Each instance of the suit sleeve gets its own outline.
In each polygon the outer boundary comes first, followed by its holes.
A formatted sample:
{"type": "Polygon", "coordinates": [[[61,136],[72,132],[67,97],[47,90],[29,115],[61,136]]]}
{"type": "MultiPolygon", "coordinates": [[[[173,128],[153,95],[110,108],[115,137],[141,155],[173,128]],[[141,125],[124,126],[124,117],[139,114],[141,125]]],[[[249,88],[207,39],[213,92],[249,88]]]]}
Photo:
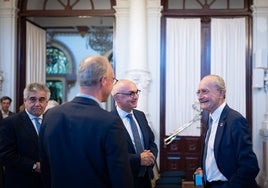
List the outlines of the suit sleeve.
{"type": "MultiPolygon", "coordinates": [[[[229,187],[233,187],[240,188],[249,186],[253,188],[255,183],[255,179],[259,171],[258,162],[255,154],[252,149],[252,144],[248,124],[245,118],[241,117],[239,118],[235,118],[231,123],[232,125],[230,131],[231,138],[226,140],[231,140],[225,144],[229,146],[223,151],[230,156],[225,156],[219,157],[222,161],[218,161],[221,165],[225,164],[225,167],[221,166],[222,172],[230,177],[227,177],[229,181],[229,187]],[[223,157],[228,157],[228,166],[226,163],[226,158],[223,157]]],[[[227,135],[226,133],[226,137],[228,137],[227,135]]]]}
{"type": "Polygon", "coordinates": [[[112,187],[117,188],[127,188],[125,187],[132,188],[133,186],[133,180],[130,168],[130,164],[128,158],[127,144],[123,134],[124,134],[122,124],[121,126],[121,121],[118,117],[116,120],[111,126],[108,132],[107,131],[107,135],[105,143],[107,162],[109,173],[111,178],[112,186],[112,187]]]}
{"type": "Polygon", "coordinates": [[[44,181],[44,187],[46,188],[50,188],[51,184],[51,180],[50,169],[49,162],[46,151],[44,135],[45,133],[45,125],[42,125],[40,131],[39,135],[40,141],[40,159],[41,165],[42,177],[44,181]]]}
{"type": "Polygon", "coordinates": [[[1,121],[0,126],[0,157],[3,162],[4,165],[19,169],[26,172],[31,172],[32,170],[33,164],[35,163],[34,159],[31,158],[27,156],[28,155],[23,153],[27,150],[28,147],[26,143],[19,143],[19,138],[18,133],[17,135],[18,130],[16,130],[15,125],[16,124],[18,120],[16,119],[6,118],[1,121]]]}

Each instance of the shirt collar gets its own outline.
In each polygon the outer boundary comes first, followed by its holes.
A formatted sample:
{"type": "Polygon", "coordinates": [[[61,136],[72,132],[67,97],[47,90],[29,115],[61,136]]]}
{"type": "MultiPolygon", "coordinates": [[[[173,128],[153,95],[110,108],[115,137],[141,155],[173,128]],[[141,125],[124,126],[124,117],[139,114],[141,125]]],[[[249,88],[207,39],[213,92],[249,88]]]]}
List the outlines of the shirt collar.
{"type": "Polygon", "coordinates": [[[226,102],[225,102],[222,104],[211,114],[209,115],[212,117],[213,121],[215,121],[219,119],[221,114],[223,110],[226,105],[226,102]]]}
{"type": "Polygon", "coordinates": [[[31,114],[26,110],[28,109],[25,109],[26,112],[31,120],[35,118],[38,118],[42,120],[43,118],[43,114],[39,116],[38,117],[31,114]]]}
{"type": "Polygon", "coordinates": [[[125,117],[129,114],[133,114],[133,111],[130,112],[130,113],[123,110],[117,106],[116,108],[118,113],[121,118],[127,118],[125,117]]]}
{"type": "Polygon", "coordinates": [[[79,93],[75,96],[80,97],[82,97],[94,100],[95,101],[101,106],[101,102],[96,98],[90,95],[82,93],[79,93]]]}

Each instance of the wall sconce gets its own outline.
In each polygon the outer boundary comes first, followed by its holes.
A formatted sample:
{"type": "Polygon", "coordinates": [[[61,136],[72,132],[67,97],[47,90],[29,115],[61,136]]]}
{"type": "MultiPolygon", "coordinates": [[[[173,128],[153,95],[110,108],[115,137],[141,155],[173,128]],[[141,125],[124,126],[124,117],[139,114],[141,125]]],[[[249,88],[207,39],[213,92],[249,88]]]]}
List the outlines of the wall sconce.
{"type": "Polygon", "coordinates": [[[259,71],[255,71],[255,76],[253,75],[255,78],[255,80],[253,80],[254,85],[252,86],[261,85],[263,87],[265,92],[268,92],[268,54],[267,49],[260,49],[256,51],[255,56],[255,68],[259,69],[259,71]],[[258,80],[260,81],[255,81],[258,80]],[[263,71],[260,71],[261,70],[263,71]]]}
{"type": "Polygon", "coordinates": [[[268,69],[267,67],[264,71],[264,91],[267,92],[268,92],[268,69]]]}
{"type": "Polygon", "coordinates": [[[2,91],[2,84],[4,80],[3,73],[4,72],[0,70],[0,91],[2,91]]]}

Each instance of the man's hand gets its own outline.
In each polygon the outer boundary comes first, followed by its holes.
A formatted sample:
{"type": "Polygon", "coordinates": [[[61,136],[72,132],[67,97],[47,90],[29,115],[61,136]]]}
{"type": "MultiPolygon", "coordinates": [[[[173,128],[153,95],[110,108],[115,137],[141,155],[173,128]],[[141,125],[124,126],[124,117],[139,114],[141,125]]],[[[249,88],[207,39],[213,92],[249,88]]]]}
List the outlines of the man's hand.
{"type": "Polygon", "coordinates": [[[203,171],[200,166],[199,168],[197,168],[195,172],[193,173],[195,174],[199,174],[202,178],[203,176],[203,171]]]}
{"type": "Polygon", "coordinates": [[[40,162],[36,162],[35,165],[36,163],[36,168],[34,170],[35,172],[40,173],[41,173],[40,162]]]}
{"type": "Polygon", "coordinates": [[[140,154],[141,160],[141,166],[150,166],[154,165],[155,160],[155,156],[153,154],[150,150],[145,150],[140,154]]]}

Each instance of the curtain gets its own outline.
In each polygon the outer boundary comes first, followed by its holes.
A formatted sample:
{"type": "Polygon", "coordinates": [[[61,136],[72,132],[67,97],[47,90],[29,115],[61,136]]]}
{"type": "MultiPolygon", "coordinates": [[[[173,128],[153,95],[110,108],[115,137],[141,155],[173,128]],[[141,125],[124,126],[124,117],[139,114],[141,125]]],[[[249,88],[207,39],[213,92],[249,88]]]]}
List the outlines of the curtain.
{"type": "Polygon", "coordinates": [[[34,25],[29,22],[27,22],[26,29],[26,59],[26,84],[33,82],[39,82],[45,84],[46,82],[46,31],[34,25]]]}
{"type": "MultiPolygon", "coordinates": [[[[196,91],[200,80],[201,44],[201,28],[200,19],[189,19],[167,18],[166,41],[166,121],[166,135],[168,135],[178,128],[190,121],[198,112],[192,108],[192,104],[197,100],[196,91]]],[[[178,135],[200,136],[200,121],[197,121],[178,135]]]]}
{"type": "Polygon", "coordinates": [[[246,22],[245,18],[222,19],[218,19],[214,18],[216,19],[212,19],[211,26],[211,73],[220,75],[225,80],[227,93],[226,94],[226,101],[230,106],[238,111],[245,116],[246,114],[246,74],[245,76],[246,68],[246,22]]]}

